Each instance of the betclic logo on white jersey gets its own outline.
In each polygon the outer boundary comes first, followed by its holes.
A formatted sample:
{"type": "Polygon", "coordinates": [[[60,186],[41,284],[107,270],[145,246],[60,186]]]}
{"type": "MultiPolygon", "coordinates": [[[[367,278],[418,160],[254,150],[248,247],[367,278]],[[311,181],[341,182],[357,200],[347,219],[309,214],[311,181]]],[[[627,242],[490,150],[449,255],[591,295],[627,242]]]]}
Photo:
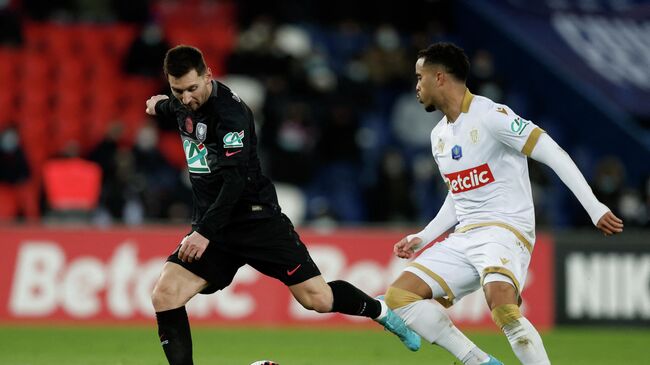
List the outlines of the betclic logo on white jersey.
{"type": "Polygon", "coordinates": [[[464,170],[444,175],[444,179],[450,191],[455,194],[476,189],[486,185],[495,181],[495,180],[487,162],[479,166],[464,170]]]}

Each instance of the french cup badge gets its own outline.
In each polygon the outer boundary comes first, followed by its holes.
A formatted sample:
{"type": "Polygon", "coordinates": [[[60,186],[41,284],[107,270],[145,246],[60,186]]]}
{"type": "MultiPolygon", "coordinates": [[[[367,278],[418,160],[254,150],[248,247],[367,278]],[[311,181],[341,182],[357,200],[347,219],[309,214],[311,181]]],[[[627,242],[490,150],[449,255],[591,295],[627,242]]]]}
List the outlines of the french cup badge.
{"type": "Polygon", "coordinates": [[[207,132],[207,125],[201,122],[197,124],[196,131],[196,136],[199,141],[204,142],[206,138],[207,132]]]}
{"type": "Polygon", "coordinates": [[[185,119],[185,128],[186,132],[190,134],[193,132],[194,128],[192,119],[188,116],[185,119]]]}
{"type": "Polygon", "coordinates": [[[451,151],[452,151],[452,158],[455,160],[459,160],[461,157],[462,159],[462,150],[461,146],[457,145],[454,145],[451,151]]]}

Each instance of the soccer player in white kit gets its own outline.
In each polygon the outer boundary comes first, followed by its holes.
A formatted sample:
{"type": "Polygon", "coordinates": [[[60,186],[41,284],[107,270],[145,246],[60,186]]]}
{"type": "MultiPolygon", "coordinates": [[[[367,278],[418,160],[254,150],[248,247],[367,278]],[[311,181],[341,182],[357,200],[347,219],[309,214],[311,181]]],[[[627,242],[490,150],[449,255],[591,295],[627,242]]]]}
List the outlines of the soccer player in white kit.
{"type": "Polygon", "coordinates": [[[502,364],[476,346],[453,325],[443,307],[449,307],[466,295],[482,287],[494,321],[507,337],[515,354],[522,364],[550,364],[540,336],[535,328],[519,311],[520,295],[523,288],[535,241],[534,211],[527,165],[527,156],[550,166],[578,199],[598,229],[606,235],[622,232],[623,222],[595,197],[583,176],[571,159],[541,128],[519,116],[507,106],[471,93],[466,86],[469,62],[463,50],[450,43],[436,43],[419,52],[415,67],[417,79],[417,98],[429,112],[438,109],[445,114],[431,132],[432,153],[449,191],[440,211],[422,231],[406,237],[394,245],[394,253],[401,258],[412,258],[418,250],[454,226],[455,230],[443,241],[428,248],[410,264],[386,292],[386,303],[422,338],[445,348],[465,364],[502,364]]]}

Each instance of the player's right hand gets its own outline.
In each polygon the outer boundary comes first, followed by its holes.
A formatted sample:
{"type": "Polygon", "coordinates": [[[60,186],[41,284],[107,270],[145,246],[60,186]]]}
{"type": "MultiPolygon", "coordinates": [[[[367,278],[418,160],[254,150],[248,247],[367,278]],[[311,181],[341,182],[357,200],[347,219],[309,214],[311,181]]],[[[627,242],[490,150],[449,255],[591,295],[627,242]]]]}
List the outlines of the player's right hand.
{"type": "Polygon", "coordinates": [[[184,237],[180,244],[181,246],[178,253],[178,258],[182,261],[191,263],[191,262],[199,260],[205,251],[209,243],[209,239],[208,239],[195,231],[190,234],[184,237]]]}
{"type": "Polygon", "coordinates": [[[148,114],[153,116],[156,115],[155,109],[155,105],[160,101],[165,99],[169,99],[169,96],[165,95],[155,95],[151,97],[146,101],[146,108],[145,112],[148,114]]]}
{"type": "Polygon", "coordinates": [[[415,247],[416,247],[422,243],[421,239],[417,237],[412,238],[409,242],[408,237],[405,237],[394,245],[394,254],[398,257],[406,259],[410,259],[414,255],[415,251],[415,247]]]}
{"type": "Polygon", "coordinates": [[[603,234],[607,236],[623,232],[623,221],[612,213],[610,210],[601,217],[597,223],[597,227],[603,234]]]}

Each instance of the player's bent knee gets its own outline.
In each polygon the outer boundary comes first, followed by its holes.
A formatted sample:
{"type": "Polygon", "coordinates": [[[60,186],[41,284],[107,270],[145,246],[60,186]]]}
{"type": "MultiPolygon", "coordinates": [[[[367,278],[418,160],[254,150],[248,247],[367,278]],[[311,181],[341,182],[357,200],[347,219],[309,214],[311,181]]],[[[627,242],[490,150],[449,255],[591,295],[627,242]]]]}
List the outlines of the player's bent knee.
{"type": "Polygon", "coordinates": [[[484,283],[483,288],[489,308],[492,310],[502,305],[509,304],[520,304],[520,298],[518,294],[519,290],[519,285],[508,276],[497,273],[488,273],[483,280],[484,283]]]}
{"type": "Polygon", "coordinates": [[[176,308],[185,304],[186,303],[179,303],[179,293],[172,286],[164,284],[165,283],[157,283],[152,292],[151,299],[155,310],[159,311],[176,308]]]}
{"type": "Polygon", "coordinates": [[[507,304],[496,307],[492,311],[492,318],[496,325],[501,329],[505,326],[510,324],[516,321],[522,317],[520,310],[518,305],[512,304],[507,304]]]}
{"type": "Polygon", "coordinates": [[[388,289],[385,294],[385,302],[389,308],[394,309],[400,308],[408,305],[412,303],[423,299],[422,297],[414,293],[407,290],[391,286],[388,289]]]}

